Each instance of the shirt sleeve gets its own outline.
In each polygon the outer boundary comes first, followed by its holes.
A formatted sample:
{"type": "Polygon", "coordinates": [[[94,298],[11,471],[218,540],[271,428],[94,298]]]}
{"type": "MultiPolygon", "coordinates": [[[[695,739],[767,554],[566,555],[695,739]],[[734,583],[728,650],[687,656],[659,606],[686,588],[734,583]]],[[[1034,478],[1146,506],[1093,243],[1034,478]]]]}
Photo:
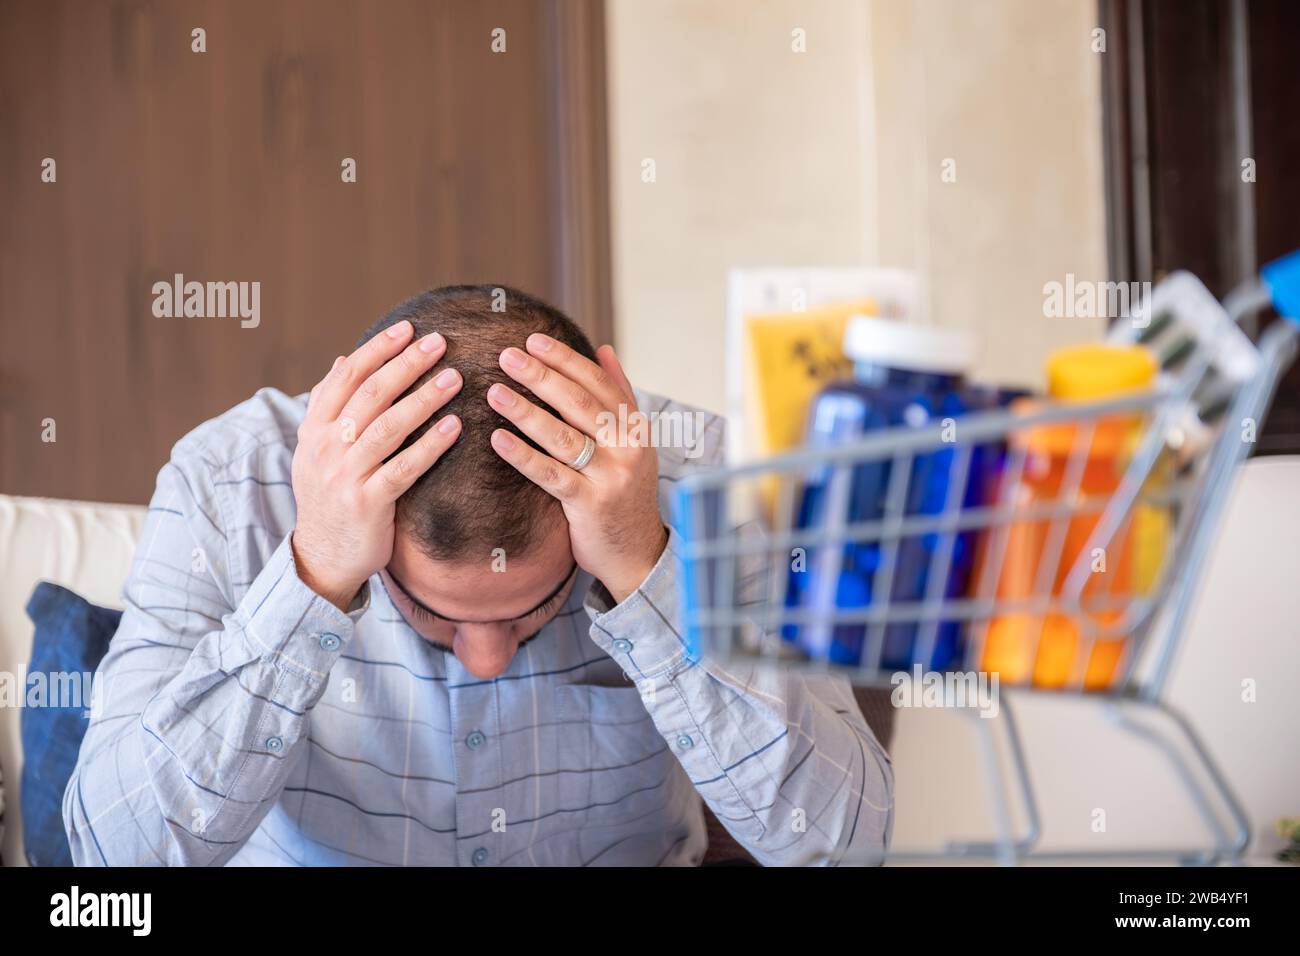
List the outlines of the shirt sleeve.
{"type": "Polygon", "coordinates": [[[637,686],[650,715],[704,801],[734,837],[763,865],[824,865],[871,858],[887,847],[893,823],[893,772],[891,762],[863,718],[845,678],[802,676],[783,669],[745,665],[734,671],[688,648],[681,622],[681,538],[670,528],[667,548],[640,588],[617,606],[601,586],[593,587],[585,604],[592,619],[591,638],[622,667],[637,686]]]}
{"type": "Polygon", "coordinates": [[[347,615],[311,590],[298,578],[288,534],[279,542],[239,600],[232,599],[230,535],[205,465],[176,453],[161,472],[123,594],[125,614],[95,677],[90,723],[63,798],[63,815],[74,862],[79,865],[222,865],[243,846],[280,795],[292,767],[306,745],[310,713],[325,690],[330,669],[353,637],[355,624],[369,604],[368,584],[347,615]]]}

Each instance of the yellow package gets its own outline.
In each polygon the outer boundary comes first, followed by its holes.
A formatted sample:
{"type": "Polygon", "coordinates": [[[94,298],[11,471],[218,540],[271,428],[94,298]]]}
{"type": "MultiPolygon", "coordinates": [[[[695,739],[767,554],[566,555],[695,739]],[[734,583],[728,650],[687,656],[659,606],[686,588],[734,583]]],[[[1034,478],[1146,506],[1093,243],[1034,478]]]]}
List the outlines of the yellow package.
{"type": "Polygon", "coordinates": [[[852,365],[843,352],[844,332],[850,318],[855,315],[878,315],[878,304],[872,299],[862,299],[794,312],[748,316],[745,321],[747,375],[746,416],[750,428],[751,446],[757,456],[772,455],[802,443],[812,400],[826,383],[851,377],[852,365]]]}

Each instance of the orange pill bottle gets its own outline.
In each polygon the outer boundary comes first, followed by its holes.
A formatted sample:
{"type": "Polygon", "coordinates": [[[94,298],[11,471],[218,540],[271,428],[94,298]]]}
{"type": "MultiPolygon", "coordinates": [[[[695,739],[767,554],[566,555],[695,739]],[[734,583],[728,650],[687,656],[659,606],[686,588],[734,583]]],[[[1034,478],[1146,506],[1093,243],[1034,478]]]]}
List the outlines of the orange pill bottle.
{"type": "MultiPolygon", "coordinates": [[[[1011,520],[998,568],[988,564],[997,558],[994,531],[984,536],[975,582],[997,573],[996,596],[1003,605],[1062,595],[1067,578],[1088,545],[1107,499],[1118,489],[1142,433],[1141,416],[1117,415],[1085,422],[1064,422],[1026,428],[1010,436],[1011,447],[1026,456],[1018,485],[1009,489],[1014,511],[1026,514],[1011,520]],[[1086,444],[1077,481],[1070,468],[1071,456],[1081,444],[1086,444]],[[1033,512],[1060,505],[1067,507],[1050,518],[1033,512]]],[[[1005,682],[1051,688],[1080,685],[1092,691],[1112,685],[1129,638],[1114,631],[1132,598],[1150,592],[1163,560],[1169,527],[1168,510],[1139,501],[1131,508],[1107,546],[1085,556],[1091,569],[1081,596],[1080,611],[1008,611],[990,619],[980,666],[1005,682]]],[[[1048,396],[1061,402],[1091,402],[1151,389],[1158,373],[1157,359],[1144,347],[1096,344],[1058,350],[1047,360],[1048,396]]],[[[1013,411],[1032,412],[1037,403],[1030,398],[1012,405],[1013,411]]]]}

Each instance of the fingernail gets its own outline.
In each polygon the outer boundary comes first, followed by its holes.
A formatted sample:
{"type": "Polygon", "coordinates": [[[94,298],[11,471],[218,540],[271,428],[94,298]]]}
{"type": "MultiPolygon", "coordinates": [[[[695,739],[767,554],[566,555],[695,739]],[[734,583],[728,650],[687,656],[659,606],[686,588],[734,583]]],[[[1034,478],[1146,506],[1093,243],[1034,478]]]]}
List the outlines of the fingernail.
{"type": "Polygon", "coordinates": [[[528,348],[538,352],[545,352],[551,349],[555,341],[543,334],[535,333],[530,335],[527,341],[528,348]]]}
{"type": "Polygon", "coordinates": [[[516,442],[513,436],[503,430],[493,432],[492,439],[493,444],[499,448],[507,451],[514,448],[516,442]]]}
{"type": "Polygon", "coordinates": [[[518,370],[526,367],[526,356],[521,350],[512,347],[505,350],[502,354],[502,363],[509,367],[518,370]]]}
{"type": "Polygon", "coordinates": [[[433,332],[423,337],[422,337],[418,344],[419,349],[426,354],[431,354],[443,345],[443,338],[441,333],[433,332]]]}
{"type": "Polygon", "coordinates": [[[446,389],[455,384],[459,378],[459,373],[454,369],[448,368],[441,371],[435,378],[435,384],[440,388],[446,389]]]}
{"type": "Polygon", "coordinates": [[[455,415],[449,415],[440,420],[437,426],[438,431],[444,434],[451,434],[459,428],[459,421],[455,415]]]}
{"type": "Polygon", "coordinates": [[[411,328],[409,320],[402,320],[387,329],[387,335],[394,339],[399,338],[406,334],[411,328]]]}
{"type": "Polygon", "coordinates": [[[498,383],[493,385],[489,390],[489,398],[497,404],[503,407],[512,407],[515,403],[514,395],[505,387],[498,383]]]}

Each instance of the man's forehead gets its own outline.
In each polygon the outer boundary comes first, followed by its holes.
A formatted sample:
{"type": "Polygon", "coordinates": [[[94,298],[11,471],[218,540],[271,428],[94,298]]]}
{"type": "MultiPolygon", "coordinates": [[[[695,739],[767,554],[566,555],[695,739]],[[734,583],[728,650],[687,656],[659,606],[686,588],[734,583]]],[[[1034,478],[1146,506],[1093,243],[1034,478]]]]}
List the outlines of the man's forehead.
{"type": "Polygon", "coordinates": [[[522,554],[512,555],[502,548],[487,549],[459,560],[435,560],[427,556],[410,536],[399,533],[395,536],[393,557],[387,568],[389,577],[410,597],[442,617],[465,620],[505,620],[528,613],[566,582],[574,564],[565,523],[561,522],[542,540],[522,554]]]}

